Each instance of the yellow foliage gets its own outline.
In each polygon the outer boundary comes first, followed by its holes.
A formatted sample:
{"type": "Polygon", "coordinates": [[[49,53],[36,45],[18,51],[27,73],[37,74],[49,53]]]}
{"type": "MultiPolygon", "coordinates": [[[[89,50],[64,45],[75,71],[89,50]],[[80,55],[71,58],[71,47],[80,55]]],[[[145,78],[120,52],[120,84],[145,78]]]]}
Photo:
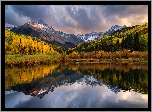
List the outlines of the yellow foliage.
{"type": "Polygon", "coordinates": [[[9,68],[5,69],[5,89],[7,89],[12,86],[14,86],[18,84],[23,84],[29,82],[29,83],[33,81],[33,79],[38,78],[42,78],[47,75],[50,74],[52,74],[52,72],[56,67],[57,69],[58,65],[53,65],[47,66],[48,65],[44,66],[38,66],[31,68],[17,68],[13,69],[9,68]]]}
{"type": "Polygon", "coordinates": [[[36,40],[36,38],[33,40],[34,37],[28,36],[16,34],[13,32],[7,29],[5,29],[5,48],[6,52],[4,53],[9,54],[42,54],[51,53],[55,53],[55,51],[54,51],[52,46],[50,46],[47,44],[46,44],[42,41],[40,41],[40,42],[36,40]]]}
{"type": "Polygon", "coordinates": [[[69,58],[78,58],[79,53],[74,51],[73,52],[69,54],[69,58]]]}

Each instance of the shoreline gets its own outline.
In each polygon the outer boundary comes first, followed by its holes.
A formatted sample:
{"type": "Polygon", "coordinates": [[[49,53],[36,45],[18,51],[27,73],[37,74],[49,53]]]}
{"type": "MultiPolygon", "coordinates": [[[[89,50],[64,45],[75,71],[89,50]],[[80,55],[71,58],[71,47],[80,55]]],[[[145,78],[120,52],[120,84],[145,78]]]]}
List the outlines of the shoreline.
{"type": "Polygon", "coordinates": [[[31,66],[45,64],[63,63],[69,62],[76,63],[148,63],[148,60],[144,59],[137,59],[139,58],[133,59],[129,58],[129,59],[101,59],[73,59],[67,57],[63,59],[59,56],[51,55],[26,55],[20,56],[12,55],[8,55],[10,56],[5,56],[5,67],[9,67],[22,66],[26,66],[24,67],[31,66]]]}
{"type": "Polygon", "coordinates": [[[18,55],[20,56],[16,55],[7,55],[9,56],[5,56],[5,67],[14,67],[18,66],[25,67],[38,65],[45,64],[51,64],[59,62],[60,57],[59,55],[55,56],[57,55],[18,55]]]}
{"type": "Polygon", "coordinates": [[[87,62],[92,63],[90,62],[95,63],[132,63],[130,62],[135,63],[137,62],[138,63],[148,63],[148,60],[142,59],[138,60],[140,59],[112,59],[114,60],[110,59],[69,59],[68,62],[87,62]]]}

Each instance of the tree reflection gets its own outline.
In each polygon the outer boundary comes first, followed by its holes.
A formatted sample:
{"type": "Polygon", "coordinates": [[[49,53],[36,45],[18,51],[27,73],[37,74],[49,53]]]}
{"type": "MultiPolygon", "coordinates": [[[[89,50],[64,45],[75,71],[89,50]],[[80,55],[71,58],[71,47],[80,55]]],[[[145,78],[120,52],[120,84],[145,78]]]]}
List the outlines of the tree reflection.
{"type": "Polygon", "coordinates": [[[122,64],[118,65],[112,64],[101,64],[101,67],[100,64],[94,64],[87,66],[83,66],[86,64],[74,65],[73,63],[72,67],[69,66],[71,70],[73,66],[78,73],[83,75],[86,74],[90,76],[92,76],[97,79],[104,82],[104,83],[109,85],[107,86],[113,91],[116,93],[118,92],[116,91],[120,91],[119,89],[125,90],[126,91],[130,91],[131,89],[137,92],[141,92],[142,93],[148,94],[148,65],[137,64],[137,65],[122,64]],[[139,69],[139,65],[140,67],[142,69],[139,69]]]}
{"type": "Polygon", "coordinates": [[[57,63],[56,65],[52,65],[46,66],[48,65],[39,66],[28,68],[5,68],[5,89],[7,89],[18,84],[30,83],[38,79],[43,78],[47,75],[50,74],[52,74],[54,71],[59,65],[57,63]]]}
{"type": "Polygon", "coordinates": [[[6,89],[11,89],[17,91],[22,91],[23,93],[27,95],[38,96],[39,98],[43,98],[43,96],[49,92],[54,92],[58,87],[62,86],[71,85],[74,83],[82,83],[93,87],[105,85],[112,91],[116,93],[120,92],[121,90],[126,91],[134,91],[146,94],[148,94],[148,65],[144,64],[137,65],[135,64],[83,64],[85,63],[79,64],[71,64],[67,63],[69,64],[56,65],[39,67],[35,69],[16,69],[6,70],[7,75],[6,73],[5,79],[6,83],[6,89]],[[38,79],[33,79],[34,75],[38,79]],[[140,70],[139,68],[140,65],[140,70]]]}

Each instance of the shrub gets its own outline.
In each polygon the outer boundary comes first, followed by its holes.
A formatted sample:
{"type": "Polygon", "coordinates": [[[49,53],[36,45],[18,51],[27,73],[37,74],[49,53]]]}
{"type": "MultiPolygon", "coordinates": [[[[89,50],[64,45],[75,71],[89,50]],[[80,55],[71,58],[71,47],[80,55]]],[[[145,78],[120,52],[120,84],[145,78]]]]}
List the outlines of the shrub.
{"type": "Polygon", "coordinates": [[[73,52],[69,54],[69,58],[74,58],[75,59],[79,57],[78,54],[78,52],[74,52],[76,51],[73,52]]]}
{"type": "Polygon", "coordinates": [[[128,60],[130,53],[130,51],[125,49],[122,53],[121,56],[122,54],[122,58],[127,58],[128,60]]]}

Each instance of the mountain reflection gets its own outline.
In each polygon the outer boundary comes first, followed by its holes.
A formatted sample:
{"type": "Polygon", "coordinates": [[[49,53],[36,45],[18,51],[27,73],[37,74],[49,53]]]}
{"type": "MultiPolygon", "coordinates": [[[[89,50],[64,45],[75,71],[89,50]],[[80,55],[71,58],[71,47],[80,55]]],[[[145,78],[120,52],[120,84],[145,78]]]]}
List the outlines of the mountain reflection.
{"type": "Polygon", "coordinates": [[[121,90],[126,91],[134,91],[139,92],[144,94],[148,94],[148,65],[144,64],[98,64],[92,63],[94,64],[88,63],[80,63],[76,64],[68,63],[68,64],[45,66],[40,66],[34,69],[20,69],[22,68],[6,69],[5,72],[5,84],[6,90],[12,90],[16,91],[21,92],[21,91],[26,95],[36,96],[40,98],[44,98],[42,97],[49,92],[53,92],[61,86],[68,86],[74,84],[74,83],[85,84],[88,86],[92,86],[93,87],[105,85],[112,91],[116,93],[120,92],[121,90]],[[33,76],[37,77],[38,78],[31,77],[33,76]]]}

